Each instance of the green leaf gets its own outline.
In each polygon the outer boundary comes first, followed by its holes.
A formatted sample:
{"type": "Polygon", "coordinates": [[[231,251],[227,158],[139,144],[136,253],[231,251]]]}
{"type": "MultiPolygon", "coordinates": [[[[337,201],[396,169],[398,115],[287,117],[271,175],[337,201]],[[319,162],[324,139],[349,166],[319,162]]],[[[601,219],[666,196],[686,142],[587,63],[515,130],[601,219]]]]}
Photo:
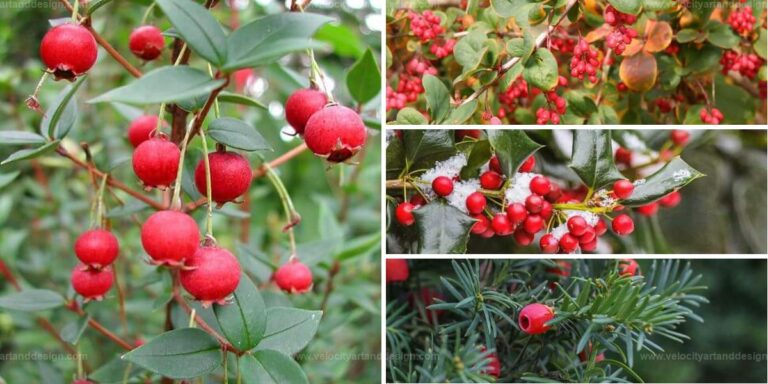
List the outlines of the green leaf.
{"type": "Polygon", "coordinates": [[[487,140],[480,140],[473,143],[468,156],[467,165],[462,168],[460,175],[462,179],[467,180],[476,177],[479,169],[486,163],[488,162],[492,155],[490,142],[487,140]]]}
{"type": "Polygon", "coordinates": [[[753,45],[755,52],[760,58],[766,59],[767,57],[766,51],[768,46],[768,34],[765,29],[760,29],[759,36],[758,40],[753,45]]]}
{"type": "Polygon", "coordinates": [[[189,98],[177,101],[176,105],[182,109],[188,112],[195,112],[203,108],[209,96],[208,94],[201,94],[194,97],[189,98]]]}
{"type": "Polygon", "coordinates": [[[488,48],[485,44],[487,37],[485,31],[478,29],[473,29],[468,34],[459,40],[454,48],[454,58],[463,68],[463,73],[466,73],[478,67],[488,49],[488,48]]]}
{"type": "Polygon", "coordinates": [[[292,355],[304,349],[316,334],[322,315],[322,311],[309,311],[296,308],[280,307],[267,308],[267,319],[266,330],[263,338],[256,348],[256,350],[274,350],[288,355],[292,355]]]}
{"type": "Polygon", "coordinates": [[[0,131],[0,145],[12,145],[35,144],[41,144],[46,142],[46,138],[42,136],[32,132],[22,131],[0,131]]]}
{"type": "Polygon", "coordinates": [[[406,107],[398,112],[396,119],[396,123],[400,125],[424,125],[428,124],[428,122],[422,113],[415,109],[411,107],[406,107]]]}
{"type": "Polygon", "coordinates": [[[355,59],[360,58],[365,52],[365,48],[360,38],[358,33],[351,28],[343,24],[326,24],[317,30],[314,36],[315,40],[329,43],[332,47],[334,54],[355,59]]]}
{"type": "Polygon", "coordinates": [[[569,167],[573,169],[585,184],[589,188],[593,191],[617,180],[624,178],[615,166],[612,150],[611,134],[609,130],[575,130],[573,142],[572,157],[569,167]]]}
{"type": "Polygon", "coordinates": [[[535,42],[529,31],[526,29],[523,34],[523,37],[519,38],[513,38],[508,41],[506,47],[507,51],[511,57],[520,57],[523,62],[534,52],[535,46],[535,42]]]}
{"type": "Polygon", "coordinates": [[[504,174],[509,177],[513,177],[522,163],[531,155],[543,146],[530,139],[523,130],[487,130],[488,139],[495,152],[496,156],[498,157],[501,168],[504,174]]]}
{"type": "Polygon", "coordinates": [[[163,11],[175,28],[175,32],[179,34],[193,51],[218,68],[227,61],[226,37],[220,25],[213,16],[211,12],[200,4],[190,0],[157,0],[156,3],[163,11]]]}
{"type": "Polygon", "coordinates": [[[647,204],[659,199],[676,190],[705,175],[690,166],[679,157],[675,157],[660,170],[650,176],[643,182],[636,185],[630,198],[623,200],[622,204],[628,206],[639,206],[647,204]]]}
{"type": "Polygon", "coordinates": [[[676,33],[676,38],[679,43],[687,43],[693,41],[698,37],[699,33],[697,30],[693,29],[682,29],[676,33]]]}
{"type": "Polygon", "coordinates": [[[465,253],[470,229],[477,221],[454,207],[446,204],[436,202],[421,207],[413,211],[418,229],[419,237],[419,254],[436,254],[465,253]]]}
{"type": "Polygon", "coordinates": [[[87,15],[92,15],[96,10],[113,1],[114,0],[96,0],[87,3],[88,7],[86,11],[87,15]]]}
{"type": "Polygon", "coordinates": [[[582,117],[587,117],[598,111],[598,107],[594,101],[594,96],[586,91],[582,90],[570,90],[565,92],[564,96],[567,101],[568,108],[575,114],[582,117]]]}
{"type": "Polygon", "coordinates": [[[273,384],[294,383],[296,384],[309,383],[308,379],[301,366],[288,356],[277,351],[271,350],[261,350],[250,355],[242,356],[240,364],[243,383],[248,384],[273,384]]]}
{"type": "Polygon", "coordinates": [[[246,123],[238,119],[225,117],[213,120],[209,125],[208,134],[216,141],[227,146],[247,151],[273,151],[272,147],[257,130],[246,123]]]}
{"type": "Polygon", "coordinates": [[[88,378],[101,384],[124,384],[126,379],[129,379],[144,371],[132,364],[122,359],[118,356],[98,368],[87,376],[88,378]]]}
{"type": "Polygon", "coordinates": [[[89,101],[89,103],[108,102],[121,102],[144,105],[179,101],[211,93],[215,89],[224,84],[224,80],[211,78],[206,72],[186,66],[166,66],[150,71],[140,78],[124,86],[113,89],[89,101]]]}
{"type": "Polygon", "coordinates": [[[447,118],[443,122],[443,124],[448,125],[459,125],[463,124],[472,117],[477,108],[478,100],[473,100],[468,103],[463,104],[456,108],[451,109],[450,113],[447,118]]]}
{"type": "Polygon", "coordinates": [[[710,22],[708,29],[707,39],[711,44],[724,49],[732,49],[738,46],[741,38],[733,32],[729,25],[717,22],[710,22]]]}
{"type": "Polygon", "coordinates": [[[557,62],[552,53],[547,48],[537,48],[533,55],[525,63],[523,70],[523,77],[529,84],[545,91],[553,89],[558,84],[558,77],[557,62]]]}
{"type": "Polygon", "coordinates": [[[608,0],[609,4],[611,4],[614,8],[623,13],[634,15],[638,15],[643,7],[643,3],[642,0],[608,0]]]}
{"type": "Polygon", "coordinates": [[[47,110],[41,122],[41,134],[47,134],[48,137],[55,139],[61,139],[66,136],[73,126],[77,115],[77,106],[76,102],[73,98],[78,89],[84,82],[87,76],[82,76],[73,83],[62,90],[57,99],[47,110]]]}
{"type": "Polygon", "coordinates": [[[260,342],[266,328],[266,308],[263,299],[256,287],[247,275],[243,274],[240,279],[239,285],[234,293],[234,298],[232,302],[226,305],[214,305],[214,311],[220,327],[228,341],[237,348],[244,351],[252,349],[260,342]]]}
{"type": "Polygon", "coordinates": [[[0,161],[0,166],[12,164],[20,161],[34,158],[42,156],[49,153],[53,151],[58,147],[60,142],[59,140],[55,140],[44,145],[40,147],[32,149],[25,149],[15,152],[1,162],[0,161]]]}
{"type": "Polygon", "coordinates": [[[344,245],[343,249],[333,255],[333,259],[342,261],[367,254],[372,250],[379,247],[381,239],[381,234],[377,232],[366,236],[355,238],[349,241],[344,245]]]}
{"type": "Polygon", "coordinates": [[[13,171],[15,172],[5,173],[0,173],[0,189],[8,185],[16,179],[20,173],[20,171],[13,171]]]}
{"type": "Polygon", "coordinates": [[[379,94],[381,83],[381,74],[379,68],[372,51],[368,49],[363,56],[356,61],[350,69],[346,77],[346,84],[350,94],[361,106],[371,100],[379,94]]]}
{"type": "Polygon", "coordinates": [[[526,0],[491,0],[491,5],[498,15],[505,18],[514,17],[517,23],[522,29],[526,29],[529,25],[529,13],[538,3],[526,0]]]}
{"type": "Polygon", "coordinates": [[[265,110],[268,108],[257,100],[244,95],[234,93],[226,91],[223,91],[218,94],[217,99],[219,102],[226,103],[237,104],[246,106],[250,106],[260,108],[265,110]]]}
{"type": "Polygon", "coordinates": [[[428,109],[430,112],[433,122],[438,123],[442,122],[447,115],[450,109],[450,95],[448,90],[441,80],[434,76],[428,74],[423,76],[422,81],[425,91],[425,95],[428,109]]]}
{"type": "Polygon", "coordinates": [[[64,305],[65,301],[64,297],[54,291],[39,289],[30,289],[0,297],[0,308],[11,310],[26,311],[38,311],[56,308],[64,305]]]}
{"type": "Polygon", "coordinates": [[[426,169],[433,166],[436,161],[444,160],[453,155],[455,151],[454,146],[454,138],[453,131],[449,130],[403,130],[403,141],[405,152],[406,163],[409,169],[413,170],[426,169]]]}
{"type": "Polygon", "coordinates": [[[163,333],[145,344],[123,355],[124,359],[155,373],[174,379],[180,379],[196,377],[212,372],[221,364],[222,355],[220,346],[217,340],[203,330],[196,328],[184,328],[163,333]]]}
{"type": "Polygon", "coordinates": [[[110,103],[115,110],[124,118],[129,121],[132,121],[144,115],[144,111],[136,107],[131,106],[127,104],[119,103],[110,103]]]}
{"type": "Polygon", "coordinates": [[[76,320],[69,323],[61,329],[60,335],[61,339],[73,345],[77,345],[81,336],[87,327],[90,319],[90,314],[79,318],[76,320]]]}
{"type": "Polygon", "coordinates": [[[330,17],[309,13],[285,12],[259,18],[239,28],[230,35],[226,42],[227,54],[227,61],[223,69],[230,70],[246,67],[252,67],[268,64],[291,52],[316,47],[317,43],[312,43],[310,38],[320,26],[331,21],[330,17]]]}

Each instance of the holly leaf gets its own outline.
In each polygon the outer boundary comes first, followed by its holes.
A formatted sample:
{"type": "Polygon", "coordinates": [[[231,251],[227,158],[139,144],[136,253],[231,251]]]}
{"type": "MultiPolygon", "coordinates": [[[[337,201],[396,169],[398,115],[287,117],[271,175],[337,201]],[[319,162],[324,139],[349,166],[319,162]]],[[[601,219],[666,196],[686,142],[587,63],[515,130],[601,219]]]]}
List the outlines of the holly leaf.
{"type": "Polygon", "coordinates": [[[403,142],[405,151],[406,167],[409,170],[425,169],[432,166],[437,161],[444,160],[451,156],[455,153],[454,144],[454,135],[452,130],[403,130],[403,142]]]}
{"type": "Polygon", "coordinates": [[[617,180],[624,178],[615,166],[612,149],[611,134],[609,130],[576,130],[574,134],[571,163],[569,165],[587,186],[593,191],[598,189],[617,180]]]}
{"type": "Polygon", "coordinates": [[[537,48],[533,55],[525,62],[523,72],[524,79],[531,85],[545,91],[553,89],[558,84],[558,69],[557,62],[552,53],[547,48],[537,48]]]}
{"type": "Polygon", "coordinates": [[[465,253],[470,229],[476,221],[456,208],[440,202],[435,202],[421,207],[413,211],[418,228],[419,236],[419,254],[436,254],[465,253]]]}
{"type": "Polygon", "coordinates": [[[346,84],[350,94],[358,103],[362,105],[373,99],[379,93],[381,85],[381,75],[378,65],[370,48],[353,64],[346,77],[346,84]]]}
{"type": "Polygon", "coordinates": [[[422,83],[425,90],[425,95],[427,106],[432,118],[432,121],[439,123],[443,121],[447,115],[450,109],[450,95],[448,90],[441,80],[434,76],[428,74],[423,76],[422,83]]]}
{"type": "Polygon", "coordinates": [[[475,177],[478,171],[484,164],[488,162],[492,155],[490,142],[487,140],[479,140],[472,143],[469,153],[467,163],[462,169],[460,175],[462,179],[469,179],[475,177]]]}
{"type": "Polygon", "coordinates": [[[257,346],[255,350],[274,350],[288,355],[292,355],[304,349],[316,334],[322,315],[322,311],[310,311],[296,308],[278,307],[267,308],[266,319],[267,317],[266,328],[263,338],[257,346]]]}
{"type": "Polygon", "coordinates": [[[633,193],[628,199],[622,200],[622,204],[626,206],[642,206],[657,200],[685,186],[694,180],[704,176],[706,176],[689,165],[679,157],[675,157],[661,169],[640,183],[636,183],[633,193]]]}
{"type": "Polygon", "coordinates": [[[260,293],[248,276],[242,274],[238,286],[233,295],[233,301],[226,305],[214,305],[214,312],[220,327],[228,341],[237,348],[244,351],[254,348],[261,340],[266,328],[266,308],[260,293]]]}
{"type": "Polygon", "coordinates": [[[180,379],[196,377],[212,372],[221,364],[222,355],[220,346],[217,340],[203,330],[196,328],[183,328],[161,334],[140,347],[133,350],[123,355],[124,359],[160,375],[175,379],[180,379]]]}
{"type": "Polygon", "coordinates": [[[515,174],[522,163],[536,151],[543,146],[530,139],[523,130],[487,130],[487,134],[490,144],[499,160],[500,165],[503,172],[507,177],[511,177],[515,174]]]}
{"type": "Polygon", "coordinates": [[[405,167],[405,155],[403,141],[397,135],[390,138],[386,148],[386,160],[385,162],[387,179],[398,178],[405,167]]]}

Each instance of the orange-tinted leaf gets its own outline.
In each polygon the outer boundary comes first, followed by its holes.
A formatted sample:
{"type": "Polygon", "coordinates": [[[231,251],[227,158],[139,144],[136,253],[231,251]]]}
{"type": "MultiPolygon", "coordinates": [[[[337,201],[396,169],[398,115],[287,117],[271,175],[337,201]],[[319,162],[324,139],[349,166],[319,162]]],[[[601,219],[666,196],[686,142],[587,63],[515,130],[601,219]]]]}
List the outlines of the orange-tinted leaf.
{"type": "Polygon", "coordinates": [[[641,40],[637,39],[632,39],[632,40],[629,45],[627,45],[625,49],[622,53],[622,56],[628,57],[633,56],[637,53],[641,51],[643,48],[643,43],[641,40]]]}
{"type": "Polygon", "coordinates": [[[611,32],[612,28],[609,24],[604,24],[596,29],[591,31],[585,36],[585,40],[589,43],[593,43],[594,42],[602,39],[608,35],[611,32]]]}
{"type": "Polygon", "coordinates": [[[624,58],[621,64],[619,74],[621,79],[629,89],[638,92],[644,92],[650,90],[655,83],[658,74],[656,58],[653,55],[644,51],[630,57],[624,58]]]}
{"type": "Polygon", "coordinates": [[[664,50],[670,45],[673,37],[673,31],[670,25],[664,21],[659,22],[654,20],[648,20],[645,31],[646,41],[644,48],[647,52],[658,52],[664,50]]]}

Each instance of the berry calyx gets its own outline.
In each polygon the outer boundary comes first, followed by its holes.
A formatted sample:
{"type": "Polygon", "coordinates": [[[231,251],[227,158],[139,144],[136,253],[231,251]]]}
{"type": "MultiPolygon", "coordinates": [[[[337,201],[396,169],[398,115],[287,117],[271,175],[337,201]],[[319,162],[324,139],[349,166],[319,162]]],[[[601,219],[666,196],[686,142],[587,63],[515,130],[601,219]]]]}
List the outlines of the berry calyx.
{"type": "Polygon", "coordinates": [[[614,218],[612,225],[613,231],[617,234],[622,236],[627,235],[633,232],[634,228],[634,223],[631,217],[625,214],[622,214],[614,218]]]}
{"type": "Polygon", "coordinates": [[[467,197],[466,202],[466,208],[470,214],[479,214],[483,212],[486,206],[487,201],[485,196],[480,192],[473,192],[467,197]]]}
{"type": "Polygon", "coordinates": [[[615,182],[613,186],[613,191],[616,196],[620,199],[628,199],[632,194],[634,190],[634,186],[633,183],[625,179],[623,179],[615,182]]]}
{"type": "Polygon", "coordinates": [[[574,236],[579,236],[583,235],[586,231],[588,226],[589,226],[587,222],[583,217],[579,216],[571,216],[567,221],[567,227],[570,233],[574,236]]]}
{"type": "Polygon", "coordinates": [[[676,146],[681,147],[685,146],[688,142],[690,138],[690,132],[683,130],[675,129],[670,132],[670,139],[676,146]]]}
{"type": "Polygon", "coordinates": [[[155,264],[163,265],[180,266],[184,260],[194,255],[200,243],[200,235],[198,226],[194,219],[187,214],[171,210],[166,210],[153,213],[141,227],[141,240],[143,248],[155,264]]]}
{"type": "Polygon", "coordinates": [[[165,44],[164,38],[160,29],[154,26],[148,25],[141,26],[133,30],[129,38],[129,47],[133,54],[144,60],[153,60],[159,57],[161,54],[165,44]]]}
{"type": "Polygon", "coordinates": [[[444,197],[450,195],[453,191],[454,187],[453,182],[449,177],[445,176],[439,176],[433,180],[432,184],[432,188],[435,193],[439,196],[444,197]]]}
{"type": "Polygon", "coordinates": [[[416,207],[415,205],[409,202],[403,202],[397,205],[395,212],[395,216],[397,220],[401,225],[405,226],[409,226],[415,223],[415,218],[412,212],[416,207]]]}
{"type": "Polygon", "coordinates": [[[619,269],[619,274],[625,276],[633,276],[638,273],[639,265],[634,259],[628,259],[620,259],[618,267],[619,269]]]}
{"type": "MultiPolygon", "coordinates": [[[[250,186],[252,178],[252,171],[249,161],[243,156],[235,152],[221,151],[217,151],[208,155],[210,169],[211,187],[211,194],[212,200],[219,204],[223,204],[227,202],[232,201],[246,193],[250,186]]],[[[195,184],[199,192],[204,196],[207,194],[207,189],[205,159],[201,159],[197,165],[195,171],[195,184]]]]}
{"type": "Polygon", "coordinates": [[[518,325],[522,331],[528,334],[543,334],[551,328],[545,325],[546,323],[554,318],[554,311],[551,307],[538,303],[527,304],[520,312],[518,319],[518,325]]]}
{"type": "Polygon", "coordinates": [[[301,135],[304,133],[305,127],[308,121],[313,114],[323,109],[326,105],[328,100],[326,94],[316,89],[298,89],[289,96],[285,103],[285,114],[287,122],[292,126],[297,134],[301,135]]]}
{"type": "Polygon", "coordinates": [[[74,246],[74,251],[78,259],[84,264],[94,269],[98,269],[112,264],[118,256],[119,250],[119,246],[117,238],[109,231],[102,229],[94,229],[82,233],[77,239],[74,246]]]}
{"type": "Polygon", "coordinates": [[[276,271],[274,277],[276,284],[284,291],[295,294],[305,293],[311,289],[313,283],[311,270],[297,259],[294,258],[290,260],[276,271]]]}
{"type": "Polygon", "coordinates": [[[328,106],[313,114],[306,123],[304,134],[305,141],[309,149],[314,153],[330,162],[342,162],[357,154],[366,141],[367,131],[363,122],[358,113],[348,107],[337,105],[328,106]]]}
{"type": "Polygon", "coordinates": [[[132,161],[133,169],[136,175],[147,188],[155,187],[160,188],[165,188],[170,186],[176,178],[181,154],[179,148],[173,143],[169,141],[164,137],[156,137],[145,141],[138,146],[134,151],[132,161]]]}
{"type": "Polygon", "coordinates": [[[239,284],[241,272],[240,264],[235,256],[226,249],[215,246],[202,246],[197,249],[192,256],[186,259],[184,268],[180,271],[180,281],[185,290],[189,293],[205,307],[209,306],[213,303],[226,304],[227,299],[235,290],[239,284]]]}
{"type": "Polygon", "coordinates": [[[143,115],[133,120],[128,127],[128,138],[133,147],[136,148],[142,143],[150,139],[158,124],[158,117],[155,115],[143,115]]]}
{"type": "Polygon", "coordinates": [[[541,249],[543,253],[552,254],[557,253],[559,249],[559,243],[557,239],[551,234],[546,234],[540,238],[539,244],[541,249]]]}
{"type": "Polygon", "coordinates": [[[544,196],[550,192],[551,186],[550,180],[543,176],[535,176],[531,181],[529,187],[532,192],[540,196],[544,196]]]}
{"type": "Polygon", "coordinates": [[[48,71],[52,72],[56,80],[63,79],[71,81],[88,71],[94,64],[97,58],[97,44],[91,33],[84,26],[66,23],[55,27],[46,33],[41,42],[40,53],[42,60],[48,71]]]}
{"type": "Polygon", "coordinates": [[[83,264],[79,264],[71,271],[71,282],[75,291],[82,296],[87,301],[95,300],[98,301],[102,300],[105,294],[111,289],[114,279],[113,272],[111,267],[106,267],[98,270],[89,268],[83,264]]]}
{"type": "Polygon", "coordinates": [[[386,259],[386,264],[385,268],[386,276],[386,283],[397,282],[402,282],[407,280],[409,276],[409,268],[407,260],[403,259],[386,259]]]}
{"type": "Polygon", "coordinates": [[[495,171],[489,170],[480,175],[480,184],[483,189],[492,190],[496,190],[500,188],[503,183],[503,179],[501,175],[495,171]]]}

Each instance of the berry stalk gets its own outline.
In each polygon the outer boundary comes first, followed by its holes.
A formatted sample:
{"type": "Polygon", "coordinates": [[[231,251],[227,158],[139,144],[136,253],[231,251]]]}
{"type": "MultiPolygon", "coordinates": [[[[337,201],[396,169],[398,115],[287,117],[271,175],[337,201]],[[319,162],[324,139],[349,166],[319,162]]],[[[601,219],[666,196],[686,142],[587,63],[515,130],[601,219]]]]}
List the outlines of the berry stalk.
{"type": "Polygon", "coordinates": [[[206,182],[206,193],[207,201],[208,209],[207,207],[206,233],[208,238],[213,238],[213,226],[212,211],[213,207],[212,200],[212,189],[211,174],[210,163],[207,145],[207,141],[203,130],[200,130],[200,136],[202,141],[202,145],[204,158],[206,182]]]}
{"type": "Polygon", "coordinates": [[[280,178],[269,165],[268,163],[263,163],[266,167],[266,175],[275,188],[279,195],[285,212],[288,223],[283,229],[283,231],[288,231],[291,254],[289,260],[293,260],[297,257],[295,236],[293,227],[299,223],[301,219],[299,214],[296,212],[289,194],[280,178]]]}

